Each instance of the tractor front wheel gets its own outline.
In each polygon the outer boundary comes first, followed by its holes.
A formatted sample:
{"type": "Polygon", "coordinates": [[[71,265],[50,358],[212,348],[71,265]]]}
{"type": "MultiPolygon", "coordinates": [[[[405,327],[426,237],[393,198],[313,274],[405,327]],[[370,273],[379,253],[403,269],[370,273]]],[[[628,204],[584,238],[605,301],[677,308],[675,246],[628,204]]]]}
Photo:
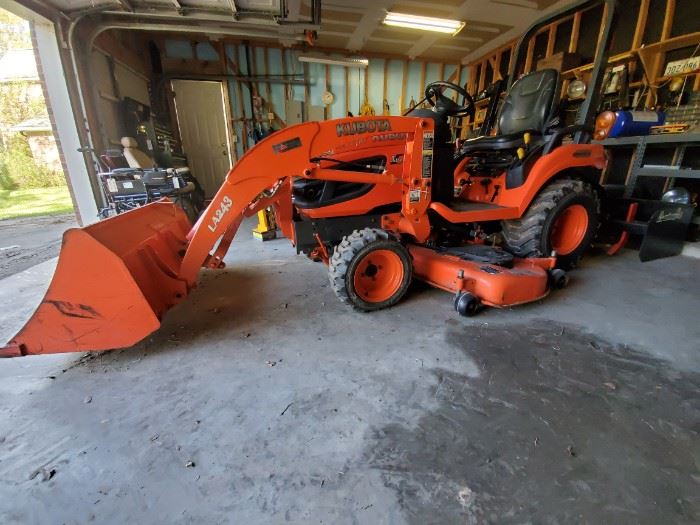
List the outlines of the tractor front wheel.
{"type": "Polygon", "coordinates": [[[590,184],[581,180],[573,179],[560,179],[549,184],[537,195],[521,219],[502,221],[502,231],[506,246],[510,252],[519,257],[538,257],[547,256],[554,250],[557,254],[557,268],[568,269],[575,267],[584,252],[591,246],[599,225],[600,203],[596,192],[590,184]]]}
{"type": "Polygon", "coordinates": [[[329,263],[329,276],[332,289],[341,301],[363,311],[374,311],[394,305],[404,296],[410,284],[412,276],[412,264],[410,254],[404,245],[390,237],[386,230],[366,228],[362,230],[357,230],[345,237],[335,249],[329,263]]]}

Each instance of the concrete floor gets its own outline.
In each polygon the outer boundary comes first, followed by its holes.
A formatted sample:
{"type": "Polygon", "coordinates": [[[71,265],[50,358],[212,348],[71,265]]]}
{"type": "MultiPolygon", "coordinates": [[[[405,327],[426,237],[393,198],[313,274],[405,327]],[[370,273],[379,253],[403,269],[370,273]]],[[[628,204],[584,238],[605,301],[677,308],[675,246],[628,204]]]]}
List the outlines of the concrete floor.
{"type": "MultiPolygon", "coordinates": [[[[396,308],[372,314],[353,313],[338,303],[328,287],[325,268],[296,255],[285,239],[262,244],[250,239],[245,226],[228,257],[229,270],[204,273],[201,287],[167,316],[161,330],[134,348],[102,354],[29,357],[0,361],[0,523],[9,523],[572,523],[697,523],[700,518],[700,392],[699,260],[682,257],[640,264],[632,251],[613,258],[592,255],[572,276],[572,285],[542,302],[510,310],[490,310],[468,320],[455,315],[449,294],[419,286],[396,308]]],[[[39,301],[54,262],[47,262],[0,282],[1,336],[9,338],[39,301]]]]}
{"type": "Polygon", "coordinates": [[[0,220],[0,280],[8,277],[40,263],[56,257],[60,249],[62,235],[65,230],[77,226],[75,215],[71,213],[61,215],[28,217],[0,220]]]}

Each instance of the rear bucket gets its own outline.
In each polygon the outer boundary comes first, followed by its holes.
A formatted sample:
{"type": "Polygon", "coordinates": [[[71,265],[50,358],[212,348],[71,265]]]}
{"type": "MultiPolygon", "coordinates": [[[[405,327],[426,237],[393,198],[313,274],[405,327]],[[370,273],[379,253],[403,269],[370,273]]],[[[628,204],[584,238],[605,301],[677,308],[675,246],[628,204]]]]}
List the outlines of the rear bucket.
{"type": "Polygon", "coordinates": [[[45,297],[31,318],[15,337],[0,352],[0,357],[12,357],[24,355],[106,350],[131,346],[157,329],[163,314],[187,295],[188,284],[178,277],[182,255],[187,245],[186,236],[191,226],[184,212],[169,201],[160,201],[80,229],[70,229],[65,232],[56,270],[45,297]]]}

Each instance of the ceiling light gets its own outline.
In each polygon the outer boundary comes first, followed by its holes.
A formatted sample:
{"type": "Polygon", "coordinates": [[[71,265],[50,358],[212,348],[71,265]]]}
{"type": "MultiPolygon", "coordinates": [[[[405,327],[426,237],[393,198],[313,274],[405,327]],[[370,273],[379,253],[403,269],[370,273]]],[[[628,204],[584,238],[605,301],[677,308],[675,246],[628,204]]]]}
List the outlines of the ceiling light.
{"type": "Polygon", "coordinates": [[[465,26],[465,22],[457,20],[427,17],[391,12],[387,12],[386,16],[383,23],[387,25],[415,29],[445,33],[455,36],[465,26]]]}
{"type": "Polygon", "coordinates": [[[365,58],[336,58],[320,55],[299,55],[297,59],[301,62],[315,63],[341,66],[348,67],[367,68],[369,61],[365,58]]]}

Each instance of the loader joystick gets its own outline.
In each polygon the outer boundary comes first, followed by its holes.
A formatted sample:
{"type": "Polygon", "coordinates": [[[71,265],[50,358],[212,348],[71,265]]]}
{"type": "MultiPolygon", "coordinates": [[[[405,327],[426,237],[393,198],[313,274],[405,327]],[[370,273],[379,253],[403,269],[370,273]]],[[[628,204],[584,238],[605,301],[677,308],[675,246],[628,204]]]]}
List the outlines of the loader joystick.
{"type": "Polygon", "coordinates": [[[474,111],[474,101],[467,91],[459,85],[446,81],[434,81],[426,86],[425,93],[425,98],[431,106],[433,106],[437,112],[443,113],[447,116],[456,117],[472,115],[474,111]],[[459,105],[451,99],[445,96],[442,88],[450,89],[456,92],[463,97],[464,101],[463,105],[459,105]]]}

